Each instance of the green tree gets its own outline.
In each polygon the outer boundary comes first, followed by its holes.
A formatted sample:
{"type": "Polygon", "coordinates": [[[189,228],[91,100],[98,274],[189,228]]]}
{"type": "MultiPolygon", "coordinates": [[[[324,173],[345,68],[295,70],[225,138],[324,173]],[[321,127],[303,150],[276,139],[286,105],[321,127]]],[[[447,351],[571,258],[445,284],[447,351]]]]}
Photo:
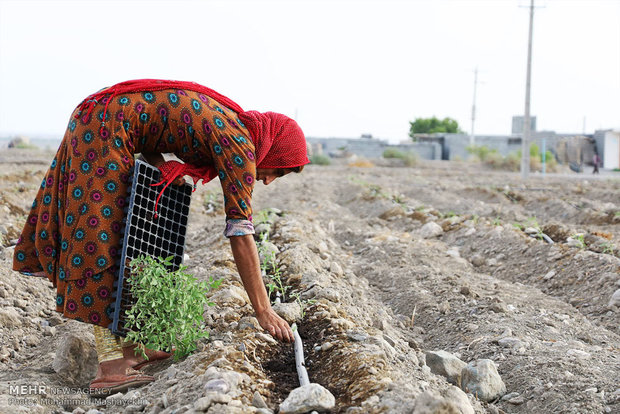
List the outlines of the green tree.
{"type": "Polygon", "coordinates": [[[460,133],[464,132],[460,129],[457,121],[448,117],[441,120],[434,116],[431,118],[416,118],[414,122],[410,122],[410,131],[409,135],[413,138],[415,134],[448,133],[460,133]]]}

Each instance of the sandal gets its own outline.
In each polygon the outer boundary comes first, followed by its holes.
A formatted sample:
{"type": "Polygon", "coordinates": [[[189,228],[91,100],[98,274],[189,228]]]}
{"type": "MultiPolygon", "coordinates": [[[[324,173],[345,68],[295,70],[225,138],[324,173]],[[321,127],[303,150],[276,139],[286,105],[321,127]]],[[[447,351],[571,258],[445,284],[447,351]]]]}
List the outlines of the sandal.
{"type": "Polygon", "coordinates": [[[168,353],[164,351],[156,351],[156,354],[149,358],[133,366],[134,369],[139,369],[145,366],[156,362],[162,360],[164,360],[172,356],[172,353],[168,353]]]}
{"type": "Polygon", "coordinates": [[[119,392],[126,391],[128,388],[141,386],[154,381],[155,379],[153,376],[147,375],[143,372],[132,368],[127,368],[124,375],[113,375],[107,376],[99,380],[95,380],[91,381],[90,386],[91,396],[109,396],[119,392]]]}

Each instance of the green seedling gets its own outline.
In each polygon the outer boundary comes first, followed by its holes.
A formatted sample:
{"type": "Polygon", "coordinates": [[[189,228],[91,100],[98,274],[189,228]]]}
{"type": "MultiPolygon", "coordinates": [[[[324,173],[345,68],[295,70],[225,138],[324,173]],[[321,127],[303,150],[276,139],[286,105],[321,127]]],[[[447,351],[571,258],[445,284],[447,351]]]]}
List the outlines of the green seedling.
{"type": "Polygon", "coordinates": [[[172,266],[172,256],[165,259],[140,256],[130,262],[131,272],[129,280],[130,293],[137,301],[126,313],[125,328],[129,330],[126,338],[139,344],[137,348],[145,359],[144,347],[152,349],[169,351],[175,348],[175,361],[195,351],[197,340],[210,337],[203,319],[204,306],[214,306],[206,297],[206,293],[220,285],[220,280],[199,281],[192,275],[186,272],[187,266],[182,266],[176,271],[169,270],[172,266]]]}
{"type": "Polygon", "coordinates": [[[260,265],[262,272],[268,277],[269,281],[266,285],[267,291],[272,305],[278,301],[285,302],[292,298],[300,307],[302,319],[305,315],[305,310],[308,305],[315,303],[315,300],[301,300],[299,292],[288,292],[293,288],[289,285],[285,284],[284,277],[281,267],[278,265],[275,253],[273,251],[266,255],[263,246],[265,242],[269,241],[269,233],[263,233],[260,237],[259,251],[263,258],[260,265]]]}
{"type": "Polygon", "coordinates": [[[570,237],[573,239],[577,241],[578,243],[578,248],[583,249],[585,249],[587,246],[584,239],[584,235],[582,234],[574,234],[570,237]]]}
{"type": "Polygon", "coordinates": [[[600,246],[604,249],[603,250],[602,252],[605,254],[615,255],[615,248],[614,244],[610,241],[608,241],[604,243],[600,246]]]}

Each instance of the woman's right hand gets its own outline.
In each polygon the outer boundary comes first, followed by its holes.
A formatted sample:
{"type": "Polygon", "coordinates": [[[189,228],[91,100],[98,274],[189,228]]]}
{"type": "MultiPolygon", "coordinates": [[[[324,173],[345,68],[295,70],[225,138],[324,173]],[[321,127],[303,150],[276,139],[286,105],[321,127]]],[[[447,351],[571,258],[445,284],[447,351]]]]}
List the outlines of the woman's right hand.
{"type": "Polygon", "coordinates": [[[285,342],[294,342],[294,336],[292,330],[287,322],[283,319],[270,307],[268,309],[256,314],[257,319],[260,325],[265,329],[273,336],[279,340],[285,342]]]}

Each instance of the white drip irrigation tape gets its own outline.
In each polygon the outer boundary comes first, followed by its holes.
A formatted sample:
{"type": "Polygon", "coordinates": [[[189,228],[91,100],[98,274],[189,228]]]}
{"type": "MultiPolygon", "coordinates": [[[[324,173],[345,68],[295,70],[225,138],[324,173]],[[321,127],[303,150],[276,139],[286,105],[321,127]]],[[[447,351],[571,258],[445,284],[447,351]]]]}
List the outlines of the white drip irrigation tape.
{"type": "Polygon", "coordinates": [[[291,328],[293,332],[295,341],[294,342],[295,360],[300,386],[310,385],[310,382],[307,371],[305,367],[305,363],[303,349],[303,344],[300,336],[298,332],[297,325],[293,324],[291,328]]]}

